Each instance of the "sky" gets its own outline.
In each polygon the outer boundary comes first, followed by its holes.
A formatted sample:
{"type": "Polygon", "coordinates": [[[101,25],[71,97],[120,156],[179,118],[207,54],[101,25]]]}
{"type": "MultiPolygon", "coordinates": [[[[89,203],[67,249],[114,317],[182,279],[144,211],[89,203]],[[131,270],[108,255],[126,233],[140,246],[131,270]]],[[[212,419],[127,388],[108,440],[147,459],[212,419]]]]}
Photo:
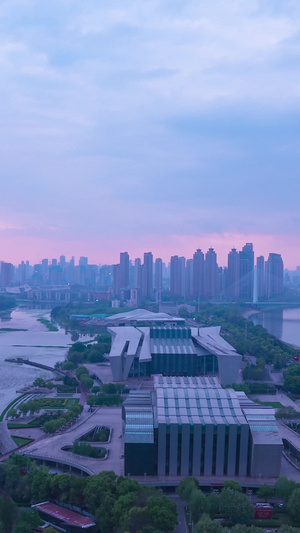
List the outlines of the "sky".
{"type": "Polygon", "coordinates": [[[88,256],[91,263],[117,263],[120,251],[128,251],[133,259],[148,251],[166,260],[173,254],[191,257],[196,249],[214,247],[220,264],[225,264],[231,247],[239,249],[247,242],[253,242],[256,255],[281,252],[286,268],[294,269],[300,262],[300,0],[154,0],[87,0],[2,0],[0,8],[0,259],[18,264],[22,259],[37,262],[45,257],[88,256]]]}

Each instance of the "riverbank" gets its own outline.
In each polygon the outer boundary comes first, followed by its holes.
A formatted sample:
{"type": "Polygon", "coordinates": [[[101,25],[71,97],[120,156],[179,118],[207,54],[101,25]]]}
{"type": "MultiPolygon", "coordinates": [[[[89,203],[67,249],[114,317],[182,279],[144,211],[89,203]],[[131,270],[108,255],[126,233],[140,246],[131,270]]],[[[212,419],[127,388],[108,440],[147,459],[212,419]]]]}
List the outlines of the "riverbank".
{"type": "Polygon", "coordinates": [[[49,331],[45,325],[37,319],[43,318],[49,320],[49,311],[40,309],[23,309],[17,308],[11,312],[8,316],[0,317],[0,325],[7,326],[6,331],[1,331],[0,336],[1,340],[0,347],[0,413],[17,395],[16,391],[32,384],[37,377],[48,379],[54,378],[52,372],[14,363],[5,362],[5,359],[10,358],[25,357],[35,362],[44,364],[53,368],[57,361],[64,361],[68,349],[72,343],[71,336],[65,334],[64,330],[60,328],[56,331],[49,331]]]}

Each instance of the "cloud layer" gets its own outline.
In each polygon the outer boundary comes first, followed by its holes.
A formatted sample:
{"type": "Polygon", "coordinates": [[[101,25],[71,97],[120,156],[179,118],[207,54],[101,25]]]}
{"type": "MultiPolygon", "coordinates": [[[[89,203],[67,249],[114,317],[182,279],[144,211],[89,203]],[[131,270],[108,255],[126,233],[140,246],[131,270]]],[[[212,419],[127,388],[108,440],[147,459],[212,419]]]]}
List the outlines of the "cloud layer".
{"type": "Polygon", "coordinates": [[[77,0],[42,2],[35,0],[6,0],[0,6],[1,125],[0,134],[0,235],[1,259],[16,261],[28,258],[36,261],[47,255],[65,253],[91,256],[96,262],[117,261],[119,250],[127,248],[133,255],[149,249],[160,255],[158,251],[191,255],[196,247],[210,245],[226,249],[255,237],[260,253],[282,252],[286,265],[293,267],[300,262],[293,248],[299,245],[300,63],[300,3],[296,0],[252,0],[207,1],[201,0],[133,1],[125,4],[121,0],[81,2],[77,0]]]}

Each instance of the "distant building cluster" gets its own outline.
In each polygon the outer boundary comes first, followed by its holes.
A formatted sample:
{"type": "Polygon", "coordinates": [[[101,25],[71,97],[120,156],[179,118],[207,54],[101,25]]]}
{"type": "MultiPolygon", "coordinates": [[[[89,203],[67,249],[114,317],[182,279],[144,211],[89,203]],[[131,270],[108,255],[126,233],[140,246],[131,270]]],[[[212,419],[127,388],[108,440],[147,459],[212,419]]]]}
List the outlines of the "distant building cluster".
{"type": "Polygon", "coordinates": [[[196,250],[191,259],[176,255],[170,258],[169,264],[165,264],[161,258],[154,259],[152,252],[145,252],[143,258],[130,259],[128,252],[121,252],[119,264],[112,265],[101,265],[89,264],[87,257],[81,257],[76,265],[74,256],[68,262],[63,254],[59,259],[43,259],[40,263],[33,265],[23,261],[16,267],[10,263],[2,261],[0,265],[0,288],[4,289],[28,286],[23,290],[29,299],[67,301],[80,299],[93,301],[104,299],[112,301],[114,306],[125,305],[135,307],[150,301],[159,303],[173,299],[181,302],[192,300],[196,302],[202,300],[233,301],[257,301],[280,296],[284,290],[284,286],[300,288],[300,267],[294,272],[285,272],[281,254],[270,253],[267,260],[262,256],[254,258],[253,243],[248,243],[239,251],[234,248],[228,254],[227,266],[219,267],[215,250],[211,248],[205,253],[200,249],[196,250]],[[54,296],[54,288],[60,292],[54,296]]]}

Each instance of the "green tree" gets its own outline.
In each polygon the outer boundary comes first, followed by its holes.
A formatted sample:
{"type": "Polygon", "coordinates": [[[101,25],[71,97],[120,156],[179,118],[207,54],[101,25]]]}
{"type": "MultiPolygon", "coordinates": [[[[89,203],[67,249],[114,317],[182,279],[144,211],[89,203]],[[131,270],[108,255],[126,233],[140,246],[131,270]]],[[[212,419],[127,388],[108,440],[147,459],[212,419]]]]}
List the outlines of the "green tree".
{"type": "Polygon", "coordinates": [[[266,484],[264,484],[260,486],[256,494],[258,498],[266,500],[271,497],[274,496],[274,492],[275,492],[273,488],[266,484]]]}
{"type": "Polygon", "coordinates": [[[208,503],[209,507],[209,514],[212,518],[213,517],[219,513],[219,497],[216,493],[212,492],[207,498],[208,503]]]}
{"type": "Polygon", "coordinates": [[[128,514],[131,508],[135,506],[137,502],[138,496],[136,492],[130,492],[121,496],[115,501],[114,506],[112,510],[112,514],[115,526],[118,526],[124,523],[128,520],[128,514]]]}
{"type": "Polygon", "coordinates": [[[195,478],[189,477],[185,477],[180,483],[177,490],[178,494],[180,498],[188,502],[189,502],[189,499],[190,495],[194,490],[199,488],[199,484],[195,478]]]}
{"type": "Polygon", "coordinates": [[[176,503],[171,500],[165,496],[159,497],[154,496],[150,496],[147,500],[145,510],[150,517],[155,528],[160,530],[164,532],[173,531],[174,528],[177,522],[177,510],[176,503]]]}
{"type": "Polygon", "coordinates": [[[295,489],[297,487],[297,483],[293,480],[289,479],[284,476],[280,476],[277,481],[275,485],[275,492],[276,496],[282,499],[287,502],[289,499],[292,493],[295,489]]]}
{"type": "Polygon", "coordinates": [[[300,520],[300,488],[296,488],[292,493],[288,501],[287,508],[288,513],[294,521],[299,522],[300,520]]]}
{"type": "Polygon", "coordinates": [[[0,523],[2,524],[3,530],[4,533],[11,533],[12,529],[12,526],[15,521],[17,514],[17,507],[16,505],[10,497],[7,497],[3,496],[5,497],[0,497],[0,523]]]}
{"type": "Polygon", "coordinates": [[[224,482],[224,488],[232,490],[236,492],[242,492],[243,490],[239,482],[238,482],[234,480],[228,480],[224,482]]]}
{"type": "Polygon", "coordinates": [[[44,387],[45,385],[45,380],[39,377],[34,380],[33,385],[37,387],[44,387]]]}
{"type": "Polygon", "coordinates": [[[198,521],[203,513],[208,513],[210,509],[209,507],[209,503],[206,496],[205,496],[201,490],[194,489],[190,494],[189,501],[189,508],[191,512],[192,518],[194,523],[198,522],[198,521]]]}
{"type": "Polygon", "coordinates": [[[227,528],[223,528],[220,522],[215,521],[210,518],[207,514],[203,514],[200,519],[197,523],[194,528],[194,533],[228,533],[228,532],[227,528]]]}
{"type": "Polygon", "coordinates": [[[230,518],[238,520],[250,520],[253,516],[253,508],[251,503],[247,497],[243,493],[237,492],[231,492],[231,489],[224,488],[221,492],[219,499],[219,504],[220,514],[225,518],[230,518]]]}

